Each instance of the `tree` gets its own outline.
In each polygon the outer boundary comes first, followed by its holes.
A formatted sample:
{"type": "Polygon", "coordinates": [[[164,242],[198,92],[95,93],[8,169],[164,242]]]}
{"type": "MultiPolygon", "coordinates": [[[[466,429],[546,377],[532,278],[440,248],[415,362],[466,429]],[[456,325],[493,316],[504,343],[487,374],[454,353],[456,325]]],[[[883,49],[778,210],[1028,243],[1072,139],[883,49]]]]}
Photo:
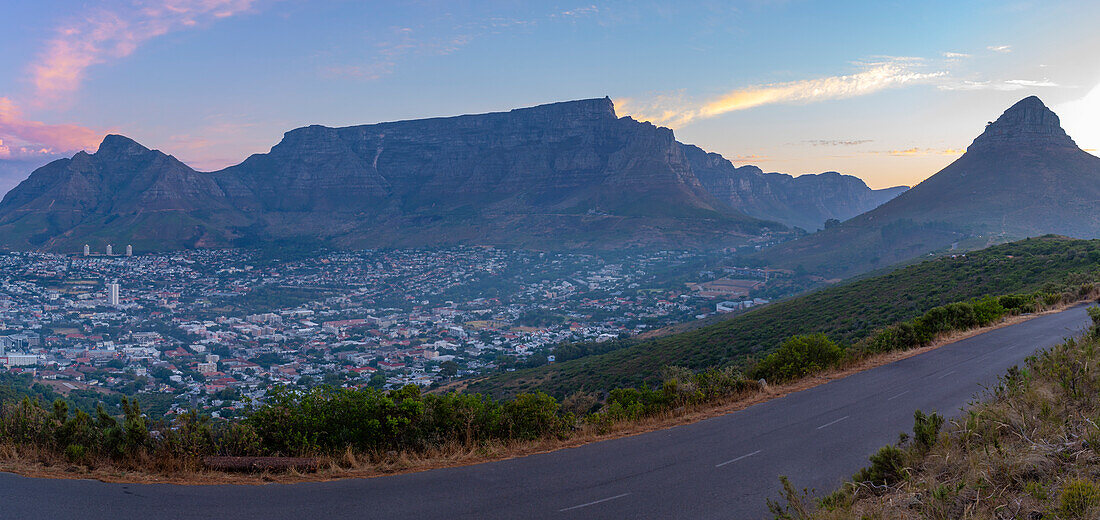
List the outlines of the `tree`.
{"type": "Polygon", "coordinates": [[[368,384],[371,388],[380,389],[384,387],[387,382],[386,377],[382,372],[375,372],[371,377],[368,384]]]}
{"type": "Polygon", "coordinates": [[[457,363],[451,360],[441,362],[440,369],[440,374],[448,378],[453,377],[457,374],[459,367],[457,363]]]}

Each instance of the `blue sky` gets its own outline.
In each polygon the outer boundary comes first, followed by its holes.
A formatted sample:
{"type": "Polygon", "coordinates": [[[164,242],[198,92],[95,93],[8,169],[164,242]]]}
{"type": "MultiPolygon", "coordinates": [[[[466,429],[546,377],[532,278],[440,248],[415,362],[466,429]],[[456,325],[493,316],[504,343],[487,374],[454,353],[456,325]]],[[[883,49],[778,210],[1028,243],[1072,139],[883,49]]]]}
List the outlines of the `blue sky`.
{"type": "Polygon", "coordinates": [[[1096,55],[1100,6],[1095,2],[962,1],[948,2],[843,1],[639,2],[498,2],[242,0],[112,0],[100,2],[8,2],[0,27],[0,191],[6,191],[39,164],[82,148],[93,149],[106,132],[123,133],[205,171],[233,164],[273,146],[287,129],[310,124],[343,125],[500,110],[570,99],[611,96],[621,114],[673,127],[679,139],[725,155],[735,162],[795,174],[834,170],[858,175],[875,187],[917,183],[957,157],[986,124],[1017,99],[1036,93],[1060,114],[1068,131],[1085,149],[1100,148],[1100,67],[1096,55]]]}

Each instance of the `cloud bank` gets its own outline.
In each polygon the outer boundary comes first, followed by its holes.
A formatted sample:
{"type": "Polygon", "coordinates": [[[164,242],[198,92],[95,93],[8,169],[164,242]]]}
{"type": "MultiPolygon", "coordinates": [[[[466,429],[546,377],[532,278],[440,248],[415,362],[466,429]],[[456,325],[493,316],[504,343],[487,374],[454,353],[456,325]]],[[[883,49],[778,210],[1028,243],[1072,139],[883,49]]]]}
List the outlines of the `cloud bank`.
{"type": "Polygon", "coordinates": [[[82,149],[95,149],[104,132],[72,124],[48,124],[28,119],[11,99],[0,96],[0,159],[22,158],[38,156],[45,156],[82,149]]]}

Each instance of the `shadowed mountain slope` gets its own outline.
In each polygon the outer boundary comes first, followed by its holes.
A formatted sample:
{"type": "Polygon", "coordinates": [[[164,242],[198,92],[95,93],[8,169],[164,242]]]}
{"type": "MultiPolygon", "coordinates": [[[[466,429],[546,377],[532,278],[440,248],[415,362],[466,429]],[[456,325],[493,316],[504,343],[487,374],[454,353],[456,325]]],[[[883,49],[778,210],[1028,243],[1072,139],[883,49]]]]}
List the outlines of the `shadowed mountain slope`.
{"type": "Polygon", "coordinates": [[[773,248],[764,255],[778,266],[803,267],[810,271],[847,276],[887,266],[938,250],[954,247],[967,249],[1023,237],[1056,234],[1080,238],[1100,238],[1100,159],[1080,149],[1060,126],[1058,117],[1034,95],[1017,102],[990,124],[959,159],[923,182],[882,206],[834,227],[773,248]]]}

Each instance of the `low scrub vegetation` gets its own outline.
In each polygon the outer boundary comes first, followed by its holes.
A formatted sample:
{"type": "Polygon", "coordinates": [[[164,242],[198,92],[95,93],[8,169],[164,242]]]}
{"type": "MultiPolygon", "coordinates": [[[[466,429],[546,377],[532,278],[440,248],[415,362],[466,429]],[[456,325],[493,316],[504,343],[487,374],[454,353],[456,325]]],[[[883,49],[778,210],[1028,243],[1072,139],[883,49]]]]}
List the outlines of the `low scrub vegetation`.
{"type": "Polygon", "coordinates": [[[804,377],[827,368],[842,367],[871,355],[916,348],[929,345],[945,335],[991,325],[1008,316],[1034,312],[1095,297],[1099,294],[1096,287],[1092,282],[1067,287],[1054,291],[1039,291],[1029,294],[1016,294],[997,297],[990,296],[965,302],[958,302],[933,308],[917,318],[880,329],[849,347],[842,347],[823,334],[802,335],[789,338],[776,350],[751,367],[748,373],[753,377],[772,382],[786,382],[804,377]]]}
{"type": "MultiPolygon", "coordinates": [[[[273,389],[266,402],[234,420],[216,420],[193,412],[157,421],[144,415],[137,400],[122,399],[117,417],[100,406],[93,413],[71,408],[60,398],[47,407],[40,399],[9,400],[0,407],[0,454],[91,468],[100,466],[166,472],[199,468],[204,455],[326,457],[335,465],[355,465],[357,461],[379,461],[399,455],[482,449],[488,446],[513,446],[524,442],[564,440],[586,434],[601,435],[646,419],[668,417],[750,396],[764,389],[763,382],[789,382],[878,353],[928,344],[947,333],[990,324],[1009,314],[1033,310],[1093,294],[1090,286],[1060,292],[987,298],[937,307],[912,320],[883,329],[853,346],[842,346],[823,334],[796,335],[783,342],[780,348],[743,372],[734,367],[696,371],[680,367],[665,367],[657,384],[615,389],[604,395],[578,392],[561,401],[543,392],[529,392],[502,401],[483,394],[423,394],[416,385],[390,391],[362,388],[273,389]]],[[[881,487],[896,484],[913,453],[923,453],[933,446],[943,419],[916,413],[912,448],[886,447],[872,459],[873,465],[858,479],[881,487]]],[[[1100,324],[1100,310],[1090,311],[1100,324]]]]}
{"type": "Polygon", "coordinates": [[[606,392],[615,388],[659,384],[661,370],[667,366],[679,366],[698,371],[716,367],[730,367],[747,372],[753,364],[779,349],[791,336],[824,334],[839,345],[860,346],[868,338],[878,336],[876,345],[866,347],[888,352],[929,342],[928,338],[946,330],[957,330],[987,323],[1003,313],[1028,312],[1077,298],[1071,294],[1100,280],[1100,240],[1080,240],[1049,236],[995,246],[963,255],[933,259],[886,273],[862,278],[775,303],[699,329],[648,340],[624,339],[607,346],[585,345],[562,347],[557,363],[498,374],[470,383],[469,390],[501,397],[539,390],[562,399],[575,391],[606,392]],[[918,323],[913,320],[936,308],[957,302],[965,302],[969,307],[946,308],[918,323]],[[902,325],[892,331],[883,329],[906,321],[914,330],[902,325]],[[988,299],[999,295],[1013,295],[1004,298],[988,299]]]}
{"type": "Polygon", "coordinates": [[[837,492],[816,499],[784,479],[783,500],[769,504],[776,518],[797,519],[917,519],[999,518],[1044,519],[1093,519],[1100,516],[1100,324],[1100,307],[1089,310],[1095,325],[1087,336],[1043,351],[1029,358],[1022,368],[1012,367],[989,392],[988,399],[965,410],[961,417],[946,424],[939,416],[916,412],[913,436],[903,435],[898,444],[885,447],[870,458],[871,464],[837,492]]]}

